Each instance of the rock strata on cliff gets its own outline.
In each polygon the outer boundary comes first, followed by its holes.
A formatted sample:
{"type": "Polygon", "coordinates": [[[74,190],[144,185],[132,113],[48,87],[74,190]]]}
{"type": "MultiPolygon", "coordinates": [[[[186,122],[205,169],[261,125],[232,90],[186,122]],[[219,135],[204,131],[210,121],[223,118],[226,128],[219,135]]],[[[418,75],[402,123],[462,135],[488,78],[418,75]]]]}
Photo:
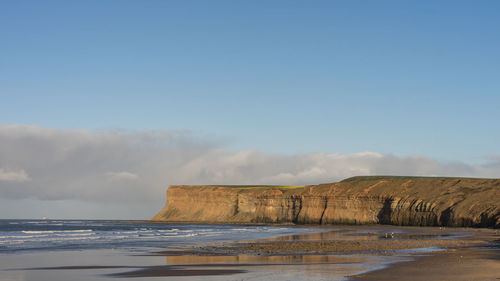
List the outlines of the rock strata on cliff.
{"type": "Polygon", "coordinates": [[[463,226],[500,227],[500,179],[444,178],[420,177],[355,177],[336,183],[306,186],[301,188],[260,187],[208,186],[170,186],[167,191],[167,202],[164,208],[152,218],[153,221],[211,223],[286,223],[309,224],[382,224],[432,226],[463,226]]]}

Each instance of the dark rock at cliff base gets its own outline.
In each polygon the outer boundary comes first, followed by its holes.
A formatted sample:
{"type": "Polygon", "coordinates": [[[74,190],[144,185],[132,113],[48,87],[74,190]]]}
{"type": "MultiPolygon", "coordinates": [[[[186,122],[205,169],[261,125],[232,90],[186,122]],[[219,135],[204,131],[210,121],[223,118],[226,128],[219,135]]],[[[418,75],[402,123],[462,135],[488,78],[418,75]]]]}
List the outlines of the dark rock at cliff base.
{"type": "Polygon", "coordinates": [[[335,183],[299,187],[261,186],[170,186],[167,191],[167,202],[164,208],[151,219],[154,221],[208,223],[286,223],[309,224],[382,224],[428,226],[451,226],[500,227],[500,179],[412,177],[374,176],[372,177],[354,177],[335,183]]]}

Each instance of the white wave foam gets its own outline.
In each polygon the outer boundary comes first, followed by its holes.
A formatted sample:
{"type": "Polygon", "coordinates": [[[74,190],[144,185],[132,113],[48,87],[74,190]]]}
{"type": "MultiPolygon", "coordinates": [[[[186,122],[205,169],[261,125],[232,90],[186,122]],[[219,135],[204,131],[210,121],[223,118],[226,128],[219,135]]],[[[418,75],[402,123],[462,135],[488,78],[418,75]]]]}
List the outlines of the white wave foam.
{"type": "Polygon", "coordinates": [[[251,232],[260,231],[256,229],[251,230],[253,229],[238,228],[233,228],[235,229],[231,229],[231,231],[242,231],[251,232]]]}
{"type": "Polygon", "coordinates": [[[6,236],[0,236],[0,239],[7,239],[24,238],[34,238],[43,237],[47,237],[50,235],[39,235],[35,236],[31,235],[10,235],[6,236]]]}
{"type": "Polygon", "coordinates": [[[87,236],[96,235],[96,233],[92,232],[86,232],[82,233],[57,233],[53,234],[56,236],[60,236],[64,237],[69,236],[78,236],[82,237],[83,236],[87,236]]]}
{"type": "Polygon", "coordinates": [[[192,234],[181,235],[175,236],[176,238],[179,237],[193,237],[199,235],[195,233],[190,233],[192,234]]]}
{"type": "Polygon", "coordinates": [[[91,232],[94,230],[90,229],[82,229],[80,230],[56,230],[38,231],[27,231],[25,230],[21,231],[22,233],[31,234],[37,234],[54,233],[74,233],[87,232],[91,232]]]}
{"type": "Polygon", "coordinates": [[[69,238],[48,238],[32,240],[23,239],[13,240],[6,240],[0,241],[0,244],[19,244],[30,243],[47,242],[51,242],[55,241],[56,242],[60,242],[76,240],[95,240],[101,238],[99,237],[71,237],[69,238]]]}
{"type": "Polygon", "coordinates": [[[61,241],[78,240],[93,240],[98,239],[101,237],[91,236],[88,236],[84,237],[64,237],[40,239],[36,241],[38,242],[39,241],[43,242],[52,241],[61,241]]]}

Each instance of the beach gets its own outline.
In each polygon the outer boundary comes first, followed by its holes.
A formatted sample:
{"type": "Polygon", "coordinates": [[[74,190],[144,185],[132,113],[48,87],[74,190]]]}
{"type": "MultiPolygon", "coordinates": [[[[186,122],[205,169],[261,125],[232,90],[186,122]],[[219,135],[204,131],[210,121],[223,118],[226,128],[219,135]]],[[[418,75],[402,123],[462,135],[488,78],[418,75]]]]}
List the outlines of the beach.
{"type": "MultiPolygon", "coordinates": [[[[207,226],[187,225],[181,228],[167,224],[152,225],[136,223],[131,226],[161,234],[168,230],[177,228],[179,235],[202,233],[226,233],[224,239],[211,239],[193,236],[170,240],[160,236],[154,244],[148,245],[143,238],[122,245],[110,241],[98,248],[83,244],[77,248],[19,251],[0,254],[0,280],[38,280],[115,280],[119,278],[132,278],[136,280],[156,280],[150,277],[160,277],[166,280],[459,280],[496,280],[500,279],[499,235],[497,230],[491,229],[383,226],[379,225],[357,226],[296,227],[292,226],[207,226]],[[236,235],[240,232],[257,233],[252,235],[236,235]],[[191,237],[192,243],[186,243],[191,237]],[[115,243],[113,247],[104,247],[115,243]]],[[[116,231],[116,224],[99,222],[116,231]]],[[[107,236],[88,226],[97,235],[107,236]]],[[[122,235],[131,231],[122,229],[122,235]]],[[[119,227],[124,227],[122,222],[119,227]]]]}
{"type": "Polygon", "coordinates": [[[486,229],[423,227],[357,226],[329,232],[302,235],[295,237],[282,237],[263,241],[241,242],[210,247],[205,247],[201,249],[235,254],[248,253],[255,255],[263,255],[268,258],[267,262],[271,264],[276,257],[281,256],[286,260],[290,254],[299,253],[303,255],[295,262],[302,263],[310,262],[327,264],[356,263],[361,264],[366,263],[367,259],[376,257],[386,258],[385,263],[380,269],[370,269],[365,272],[344,276],[341,280],[500,280],[500,237],[497,230],[486,229]]]}
{"type": "Polygon", "coordinates": [[[410,262],[401,262],[385,269],[369,273],[353,276],[352,280],[413,280],[417,281],[424,280],[441,280],[445,281],[464,280],[500,280],[500,257],[498,249],[494,250],[485,248],[461,248],[446,251],[427,256],[415,257],[415,260],[410,262]]]}

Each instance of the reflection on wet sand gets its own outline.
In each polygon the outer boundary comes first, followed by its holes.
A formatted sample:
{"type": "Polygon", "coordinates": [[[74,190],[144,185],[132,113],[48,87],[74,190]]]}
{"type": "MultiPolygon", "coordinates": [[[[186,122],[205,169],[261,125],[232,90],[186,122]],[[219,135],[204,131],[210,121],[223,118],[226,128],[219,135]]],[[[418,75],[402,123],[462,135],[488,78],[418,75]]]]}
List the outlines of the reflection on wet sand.
{"type": "Polygon", "coordinates": [[[316,263],[357,263],[362,262],[362,258],[360,257],[341,256],[333,255],[273,255],[269,256],[240,254],[242,255],[212,256],[186,255],[182,256],[166,256],[166,264],[171,265],[202,264],[293,264],[316,263]]]}
{"type": "Polygon", "coordinates": [[[446,228],[438,227],[404,227],[382,226],[338,226],[332,230],[321,232],[282,236],[269,239],[265,239],[265,241],[302,241],[337,240],[351,240],[354,238],[357,240],[370,240],[393,239],[420,239],[424,240],[435,239],[454,239],[469,235],[470,233],[459,229],[453,230],[446,228]]]}
{"type": "Polygon", "coordinates": [[[416,228],[377,226],[341,226],[315,233],[283,236],[265,240],[223,243],[201,246],[193,248],[188,251],[167,251],[156,253],[165,256],[167,266],[184,268],[202,268],[239,269],[247,272],[238,274],[238,279],[252,278],[262,273],[271,274],[273,278],[265,276],[267,280],[308,280],[312,277],[316,280],[342,280],[354,274],[383,268],[393,263],[411,260],[412,249],[422,249],[418,252],[429,252],[442,249],[431,246],[452,247],[476,244],[471,241],[457,240],[471,234],[458,229],[450,230],[439,228],[416,228]]]}
{"type": "MultiPolygon", "coordinates": [[[[0,264],[9,270],[2,277],[8,276],[11,280],[38,281],[67,280],[81,281],[92,279],[107,280],[130,277],[137,281],[150,281],[152,277],[162,277],[168,280],[212,281],[227,280],[344,280],[348,277],[364,278],[369,275],[378,276],[372,271],[381,269],[398,262],[412,260],[420,254],[429,255],[433,251],[439,250],[444,262],[453,262],[454,252],[462,248],[472,250],[476,246],[485,246],[492,241],[499,240],[497,234],[489,230],[378,226],[336,226],[325,231],[304,235],[293,235],[258,241],[226,242],[175,249],[165,249],[164,251],[145,254],[133,255],[112,251],[53,252],[41,254],[31,254],[0,257],[0,264]],[[18,264],[37,265],[19,269],[18,264]],[[444,246],[452,249],[447,251],[444,246]]],[[[373,278],[370,280],[391,280],[381,271],[383,278],[373,278]]],[[[397,270],[414,270],[409,266],[399,266],[397,270]]],[[[469,273],[476,274],[467,269],[469,273]]]]}
{"type": "Polygon", "coordinates": [[[326,255],[347,254],[380,254],[385,255],[399,251],[413,252],[415,250],[419,252],[425,252],[425,248],[434,251],[454,247],[458,247],[478,245],[480,241],[467,240],[466,237],[473,234],[459,229],[450,230],[441,228],[430,228],[374,226],[362,226],[358,227],[348,226],[340,226],[330,231],[324,231],[320,233],[283,236],[278,238],[255,241],[247,241],[213,245],[198,248],[199,252],[232,255],[248,254],[259,255],[306,255],[322,254],[326,255]]]}

